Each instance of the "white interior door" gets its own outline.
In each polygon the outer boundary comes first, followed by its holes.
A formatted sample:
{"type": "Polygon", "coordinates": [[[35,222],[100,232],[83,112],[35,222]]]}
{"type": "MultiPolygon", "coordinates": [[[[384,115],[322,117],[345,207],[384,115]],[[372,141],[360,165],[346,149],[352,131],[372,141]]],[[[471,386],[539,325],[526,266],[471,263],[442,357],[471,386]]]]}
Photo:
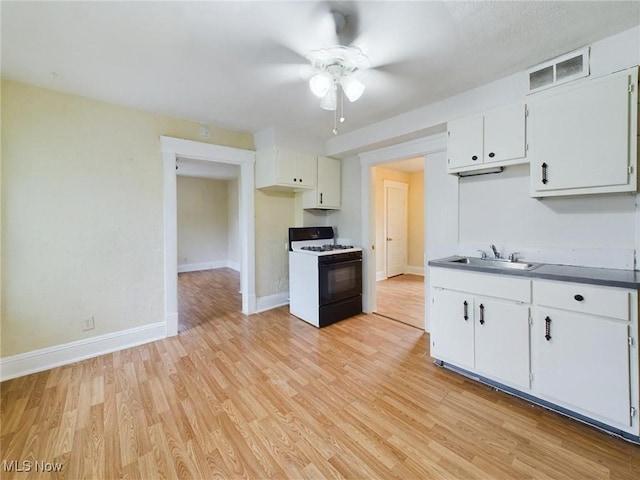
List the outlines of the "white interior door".
{"type": "Polygon", "coordinates": [[[386,270],[386,276],[391,277],[405,273],[407,262],[408,216],[408,185],[404,183],[391,181],[384,181],[385,217],[386,270]]]}

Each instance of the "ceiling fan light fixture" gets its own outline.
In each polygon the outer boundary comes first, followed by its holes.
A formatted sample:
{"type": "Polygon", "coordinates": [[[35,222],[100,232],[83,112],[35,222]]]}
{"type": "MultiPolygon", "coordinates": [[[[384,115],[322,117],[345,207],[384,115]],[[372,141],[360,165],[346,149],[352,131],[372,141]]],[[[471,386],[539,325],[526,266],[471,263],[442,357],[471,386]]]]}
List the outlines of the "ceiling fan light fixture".
{"type": "MultiPolygon", "coordinates": [[[[337,45],[332,47],[311,51],[306,55],[315,74],[308,83],[314,95],[321,97],[320,105],[324,110],[334,111],[334,127],[332,131],[337,136],[338,128],[338,94],[340,94],[340,124],[345,121],[343,109],[343,97],[346,96],[350,102],[354,102],[360,98],[365,89],[365,85],[359,80],[353,77],[354,73],[372,67],[368,57],[356,46],[347,46],[337,45]]],[[[340,22],[336,21],[336,26],[340,22]]]]}
{"type": "Polygon", "coordinates": [[[331,111],[335,111],[337,108],[337,90],[334,85],[334,88],[330,89],[328,93],[321,99],[320,104],[321,108],[331,111]]]}
{"type": "Polygon", "coordinates": [[[311,90],[314,95],[320,98],[322,98],[326,96],[334,84],[334,81],[331,75],[327,72],[322,72],[315,75],[310,79],[309,84],[311,90]]]}
{"type": "Polygon", "coordinates": [[[340,82],[344,93],[350,102],[354,102],[358,100],[362,95],[365,89],[365,85],[357,79],[352,76],[348,76],[341,78],[340,82]]]}

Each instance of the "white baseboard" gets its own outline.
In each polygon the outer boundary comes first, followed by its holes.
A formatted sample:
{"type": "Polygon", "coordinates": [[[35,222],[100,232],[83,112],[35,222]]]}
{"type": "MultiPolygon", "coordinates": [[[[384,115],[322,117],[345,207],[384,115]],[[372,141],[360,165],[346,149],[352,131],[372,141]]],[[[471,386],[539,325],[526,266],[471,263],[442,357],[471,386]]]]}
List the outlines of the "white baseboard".
{"type": "Polygon", "coordinates": [[[206,270],[222,268],[230,268],[234,270],[239,271],[239,263],[227,260],[221,260],[217,261],[187,264],[178,265],[177,269],[178,273],[199,271],[206,270]]]}
{"type": "Polygon", "coordinates": [[[289,304],[289,299],[288,292],[280,293],[256,298],[256,308],[254,313],[258,313],[289,304]]]}
{"type": "Polygon", "coordinates": [[[411,274],[417,275],[424,276],[424,267],[412,266],[407,266],[407,268],[406,273],[411,274]]]}
{"type": "Polygon", "coordinates": [[[7,357],[0,358],[0,381],[6,380],[77,362],[83,360],[165,338],[165,322],[159,322],[142,326],[59,345],[53,346],[7,357]]]}
{"type": "MultiPolygon", "coordinates": [[[[405,272],[404,273],[417,275],[424,276],[424,267],[410,266],[406,266],[405,272]]],[[[377,272],[376,273],[376,281],[380,281],[388,279],[384,271],[379,271],[377,272]]]]}

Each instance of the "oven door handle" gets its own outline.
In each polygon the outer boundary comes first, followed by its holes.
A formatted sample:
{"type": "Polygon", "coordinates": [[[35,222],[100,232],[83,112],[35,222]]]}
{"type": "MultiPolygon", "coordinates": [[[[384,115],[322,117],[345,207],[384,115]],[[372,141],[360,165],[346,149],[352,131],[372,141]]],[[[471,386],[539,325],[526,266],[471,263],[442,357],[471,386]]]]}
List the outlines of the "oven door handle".
{"type": "Polygon", "coordinates": [[[362,263],[362,259],[351,259],[349,260],[339,261],[319,264],[319,267],[328,267],[339,266],[358,263],[362,263]]]}

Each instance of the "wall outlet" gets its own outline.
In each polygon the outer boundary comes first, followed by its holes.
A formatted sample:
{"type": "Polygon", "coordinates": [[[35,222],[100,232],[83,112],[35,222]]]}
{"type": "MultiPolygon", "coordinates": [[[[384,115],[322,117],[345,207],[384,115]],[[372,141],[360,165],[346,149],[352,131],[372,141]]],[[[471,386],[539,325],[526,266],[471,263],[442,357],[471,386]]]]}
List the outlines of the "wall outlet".
{"type": "Polygon", "coordinates": [[[81,327],[83,331],[86,331],[91,330],[95,328],[95,324],[94,317],[92,316],[90,317],[82,320],[81,323],[81,327]]]}

